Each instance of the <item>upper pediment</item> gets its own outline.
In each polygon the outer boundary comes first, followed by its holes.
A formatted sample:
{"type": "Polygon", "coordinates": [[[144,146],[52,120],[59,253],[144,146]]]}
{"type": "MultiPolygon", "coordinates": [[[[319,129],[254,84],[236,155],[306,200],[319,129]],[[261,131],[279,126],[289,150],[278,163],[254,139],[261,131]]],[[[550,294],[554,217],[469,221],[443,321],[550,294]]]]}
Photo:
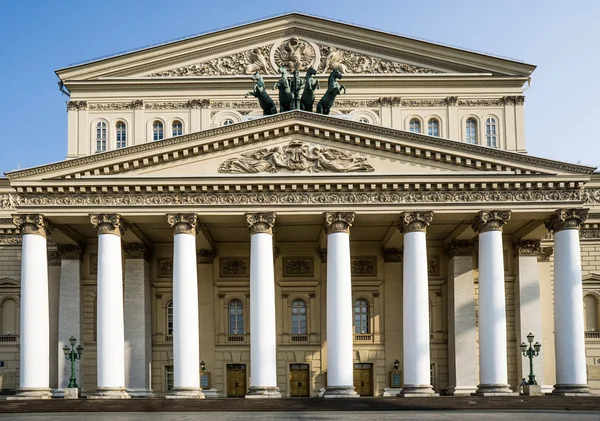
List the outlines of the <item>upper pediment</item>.
{"type": "Polygon", "coordinates": [[[337,69],[348,75],[375,74],[408,74],[485,73],[498,75],[526,77],[534,70],[535,66],[510,60],[418,40],[297,13],[285,15],[210,33],[58,70],[57,74],[64,81],[77,81],[112,78],[151,78],[221,76],[236,76],[260,72],[267,75],[277,75],[277,66],[284,65],[290,70],[296,68],[302,71],[312,65],[321,74],[337,69]]]}
{"type": "Polygon", "coordinates": [[[571,177],[575,180],[587,180],[594,168],[537,158],[522,154],[362,123],[300,111],[293,111],[159,141],[147,143],[34,168],[6,173],[12,185],[25,185],[30,182],[63,180],[72,184],[77,180],[111,177],[115,180],[149,177],[245,178],[255,176],[277,178],[295,177],[299,174],[312,177],[326,175],[353,177],[360,175],[377,176],[424,176],[431,175],[450,176],[458,174],[501,175],[538,175],[571,177]]]}

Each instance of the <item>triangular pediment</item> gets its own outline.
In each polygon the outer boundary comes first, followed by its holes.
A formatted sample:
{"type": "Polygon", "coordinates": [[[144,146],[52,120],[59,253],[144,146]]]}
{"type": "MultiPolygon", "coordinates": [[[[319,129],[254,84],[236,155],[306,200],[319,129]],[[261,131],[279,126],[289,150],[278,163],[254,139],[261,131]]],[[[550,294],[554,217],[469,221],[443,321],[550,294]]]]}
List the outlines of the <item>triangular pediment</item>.
{"type": "Polygon", "coordinates": [[[485,73],[497,75],[526,77],[534,70],[535,66],[511,60],[451,47],[297,13],[284,15],[139,50],[58,70],[57,74],[64,81],[78,81],[113,78],[152,78],[236,76],[251,74],[258,71],[266,75],[277,75],[277,66],[284,65],[289,69],[296,68],[303,70],[312,65],[320,73],[327,73],[333,69],[341,70],[345,75],[380,74],[390,75],[401,74],[485,73]]]}
{"type": "Polygon", "coordinates": [[[39,167],[6,173],[12,184],[40,180],[64,180],[73,183],[77,180],[111,177],[115,179],[146,177],[270,177],[274,179],[301,175],[313,177],[328,176],[398,176],[425,177],[429,175],[453,176],[464,174],[519,176],[562,176],[578,180],[587,180],[593,168],[532,157],[527,155],[414,133],[307,112],[293,111],[159,141],[152,142],[39,167]]]}
{"type": "Polygon", "coordinates": [[[3,277],[5,278],[0,278],[0,288],[8,288],[19,287],[20,285],[20,281],[7,277],[3,277]]]}

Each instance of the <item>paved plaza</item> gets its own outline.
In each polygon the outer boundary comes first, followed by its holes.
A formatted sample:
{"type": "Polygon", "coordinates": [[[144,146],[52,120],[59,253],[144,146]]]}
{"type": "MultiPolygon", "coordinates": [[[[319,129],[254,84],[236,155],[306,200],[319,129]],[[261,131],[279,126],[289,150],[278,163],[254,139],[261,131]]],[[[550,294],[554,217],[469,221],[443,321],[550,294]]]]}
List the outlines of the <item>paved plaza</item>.
{"type": "Polygon", "coordinates": [[[600,421],[600,412],[569,411],[426,411],[367,411],[363,412],[270,412],[266,413],[254,412],[195,412],[181,413],[173,412],[151,413],[63,413],[41,414],[0,414],[0,420],[21,421],[252,421],[256,420],[265,421],[370,421],[413,420],[440,421],[460,420],[471,421],[486,419],[488,421],[513,419],[533,421],[600,421]]]}

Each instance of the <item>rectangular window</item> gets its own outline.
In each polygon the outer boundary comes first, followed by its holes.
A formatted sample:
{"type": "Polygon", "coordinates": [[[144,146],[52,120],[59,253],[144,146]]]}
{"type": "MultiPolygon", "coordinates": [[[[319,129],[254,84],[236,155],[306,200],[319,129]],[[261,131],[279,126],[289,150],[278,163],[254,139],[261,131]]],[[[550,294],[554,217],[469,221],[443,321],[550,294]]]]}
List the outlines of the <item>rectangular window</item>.
{"type": "Polygon", "coordinates": [[[171,365],[167,365],[169,366],[165,366],[165,390],[169,391],[173,389],[174,385],[174,377],[173,366],[171,365]]]}

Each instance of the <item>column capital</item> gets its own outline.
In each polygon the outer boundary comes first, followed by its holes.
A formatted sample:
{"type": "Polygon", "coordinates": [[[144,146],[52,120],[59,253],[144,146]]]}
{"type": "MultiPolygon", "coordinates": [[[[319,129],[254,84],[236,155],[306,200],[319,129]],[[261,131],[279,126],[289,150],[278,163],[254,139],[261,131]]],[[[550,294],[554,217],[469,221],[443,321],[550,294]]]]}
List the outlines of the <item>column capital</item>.
{"type": "Polygon", "coordinates": [[[350,234],[350,228],[354,221],[356,213],[352,212],[337,212],[333,213],[329,212],[323,212],[323,225],[325,229],[327,235],[334,233],[341,232],[345,233],[350,234]]]}
{"type": "Polygon", "coordinates": [[[173,235],[182,234],[187,234],[196,235],[197,215],[193,213],[191,214],[167,214],[167,221],[173,229],[173,235]]]}
{"type": "Polygon", "coordinates": [[[403,247],[401,248],[382,248],[381,252],[384,260],[384,262],[400,262],[402,261],[403,253],[403,247]]]}
{"type": "Polygon", "coordinates": [[[541,240],[517,240],[513,245],[513,253],[515,257],[522,256],[539,256],[541,253],[541,240]]]}
{"type": "Polygon", "coordinates": [[[201,249],[197,251],[197,263],[200,264],[212,264],[214,259],[216,256],[216,251],[213,249],[201,249]]]}
{"type": "Polygon", "coordinates": [[[450,258],[460,256],[472,256],[476,245],[474,240],[454,240],[447,244],[445,248],[445,252],[450,258]]]}
{"type": "Polygon", "coordinates": [[[43,214],[13,214],[13,224],[18,228],[21,235],[28,234],[34,234],[46,238],[51,235],[54,226],[47,220],[43,214]]]}
{"type": "Polygon", "coordinates": [[[400,214],[400,218],[398,222],[398,226],[401,233],[420,232],[426,232],[427,228],[430,224],[433,218],[433,211],[416,211],[414,212],[403,212],[400,214]]]}
{"type": "Polygon", "coordinates": [[[276,212],[270,212],[268,213],[246,213],[245,215],[247,224],[251,235],[259,233],[266,233],[272,235],[273,233],[273,228],[275,224],[276,216],[276,212]]]}
{"type": "Polygon", "coordinates": [[[149,251],[144,243],[140,242],[123,242],[122,245],[126,260],[127,259],[143,259],[147,260],[149,251]]]}
{"type": "Polygon", "coordinates": [[[57,244],[57,248],[60,260],[79,260],[85,248],[85,246],[81,244],[57,244]]]}
{"type": "Polygon", "coordinates": [[[60,266],[61,264],[61,259],[58,251],[48,251],[47,254],[47,258],[48,266],[60,266]]]}
{"type": "Polygon", "coordinates": [[[545,222],[546,228],[550,231],[557,232],[569,229],[575,229],[579,230],[581,224],[587,220],[589,209],[557,209],[545,222]]]}
{"type": "Polygon", "coordinates": [[[490,231],[498,231],[502,232],[504,225],[510,220],[511,216],[511,210],[492,210],[490,211],[480,211],[474,219],[472,223],[472,227],[475,232],[482,233],[490,231]]]}
{"type": "Polygon", "coordinates": [[[113,234],[122,237],[127,228],[127,224],[126,223],[120,214],[90,214],[90,221],[93,226],[97,227],[97,231],[98,235],[105,234],[113,234]]]}

